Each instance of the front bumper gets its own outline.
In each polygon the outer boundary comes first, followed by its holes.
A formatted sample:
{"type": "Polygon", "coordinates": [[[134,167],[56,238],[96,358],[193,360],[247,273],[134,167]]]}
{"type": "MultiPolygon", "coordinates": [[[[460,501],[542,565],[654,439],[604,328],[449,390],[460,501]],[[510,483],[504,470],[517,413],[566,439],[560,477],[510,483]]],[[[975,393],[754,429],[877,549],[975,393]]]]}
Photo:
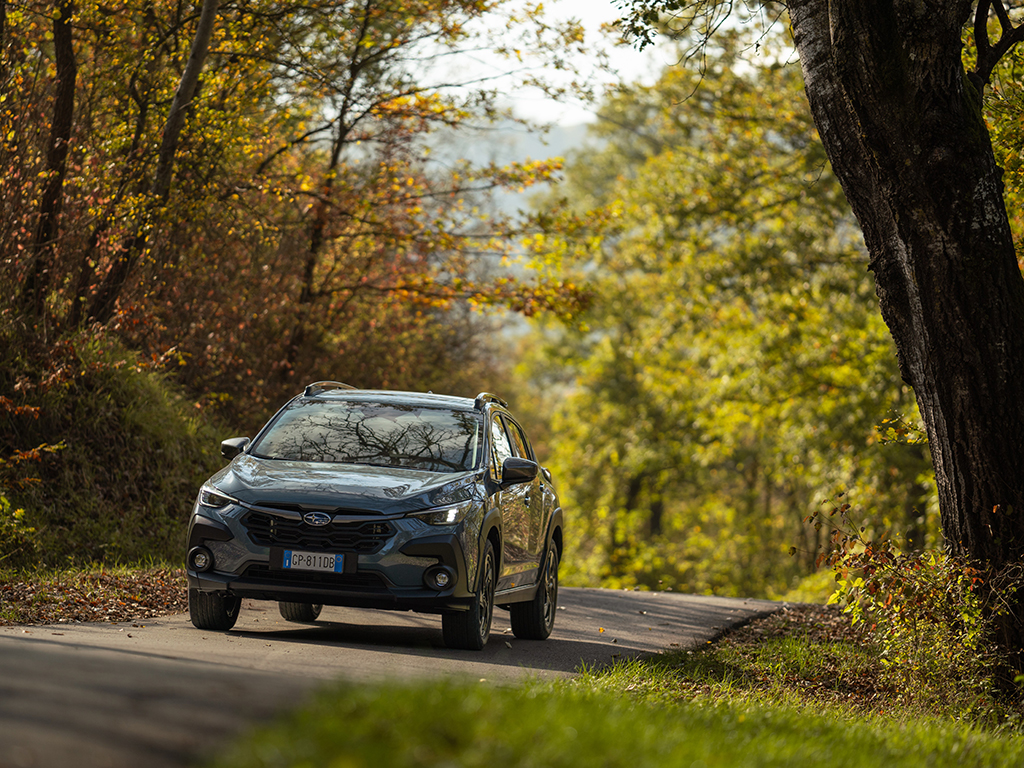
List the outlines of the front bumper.
{"type": "Polygon", "coordinates": [[[391,521],[397,530],[380,550],[372,553],[345,552],[343,573],[286,570],[281,567],[281,548],[255,545],[239,526],[238,519],[215,520],[197,514],[190,525],[188,549],[201,545],[212,553],[213,568],[199,573],[190,566],[187,570],[189,588],[253,599],[435,613],[468,610],[474,600],[463,540],[467,532],[434,533],[419,522],[391,521]],[[427,571],[444,565],[454,576],[451,586],[443,590],[430,588],[425,581],[427,571]]]}
{"type": "Polygon", "coordinates": [[[284,579],[269,570],[254,573],[248,568],[246,573],[239,576],[210,572],[199,574],[187,571],[189,588],[209,592],[218,592],[249,599],[308,603],[379,609],[404,610],[431,613],[468,610],[473,600],[472,596],[457,596],[454,590],[439,592],[429,589],[400,589],[388,585],[385,579],[371,572],[337,579],[331,583],[298,582],[291,579],[284,579]]]}

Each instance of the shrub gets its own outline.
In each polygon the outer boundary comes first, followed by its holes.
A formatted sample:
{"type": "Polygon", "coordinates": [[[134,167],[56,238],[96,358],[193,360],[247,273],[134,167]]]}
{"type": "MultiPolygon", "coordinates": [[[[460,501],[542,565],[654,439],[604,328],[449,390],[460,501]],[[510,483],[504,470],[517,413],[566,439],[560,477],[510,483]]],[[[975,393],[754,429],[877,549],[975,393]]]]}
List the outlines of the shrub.
{"type": "Polygon", "coordinates": [[[816,513],[809,518],[812,523],[831,526],[830,549],[819,557],[819,562],[833,566],[837,587],[828,602],[840,604],[856,625],[863,625],[881,647],[885,674],[906,699],[958,705],[966,712],[990,706],[1001,672],[995,651],[993,619],[1008,594],[1020,587],[1020,575],[1012,573],[991,574],[957,557],[933,551],[905,552],[888,536],[869,537],[865,528],[851,524],[849,504],[832,504],[828,514],[816,513]]]}
{"type": "Polygon", "coordinates": [[[27,525],[25,521],[25,511],[19,508],[14,510],[6,497],[0,494],[0,567],[13,566],[19,566],[35,557],[35,529],[27,525]]]}
{"type": "Polygon", "coordinates": [[[5,511],[0,557],[7,556],[4,566],[40,566],[55,567],[150,560],[165,561],[182,557],[189,510],[200,482],[218,466],[217,438],[201,416],[156,368],[108,338],[83,336],[53,345],[41,353],[14,339],[0,339],[0,391],[8,402],[5,418],[0,418],[0,456],[37,459],[17,469],[8,462],[6,488],[0,487],[12,507],[21,511],[15,521],[13,512],[5,511]],[[40,450],[18,451],[21,446],[42,444],[40,450]]]}

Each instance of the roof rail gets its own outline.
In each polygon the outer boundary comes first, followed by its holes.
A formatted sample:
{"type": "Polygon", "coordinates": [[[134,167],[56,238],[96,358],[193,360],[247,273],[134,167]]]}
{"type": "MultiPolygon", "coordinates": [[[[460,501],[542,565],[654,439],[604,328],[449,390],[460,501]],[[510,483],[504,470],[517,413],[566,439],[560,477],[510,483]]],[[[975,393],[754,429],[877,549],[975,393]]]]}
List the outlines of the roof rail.
{"type": "Polygon", "coordinates": [[[344,383],[332,381],[321,381],[307,385],[303,394],[306,397],[314,397],[326,391],[337,389],[353,390],[357,388],[344,383]]]}
{"type": "Polygon", "coordinates": [[[486,403],[494,403],[503,407],[508,407],[507,402],[492,393],[482,392],[475,397],[474,406],[477,410],[483,410],[486,403]]]}

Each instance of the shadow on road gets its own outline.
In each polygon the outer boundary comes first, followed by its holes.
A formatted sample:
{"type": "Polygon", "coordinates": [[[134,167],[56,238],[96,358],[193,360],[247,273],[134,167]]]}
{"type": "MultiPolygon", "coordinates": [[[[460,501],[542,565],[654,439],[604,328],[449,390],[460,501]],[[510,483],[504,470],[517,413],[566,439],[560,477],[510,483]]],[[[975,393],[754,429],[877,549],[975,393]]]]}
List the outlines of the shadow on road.
{"type": "Polygon", "coordinates": [[[266,618],[274,609],[262,608],[264,615],[260,624],[246,622],[230,634],[254,640],[366,650],[386,650],[390,654],[459,661],[472,665],[475,671],[481,664],[520,667],[570,674],[583,667],[601,667],[623,659],[655,654],[667,649],[689,647],[711,640],[725,629],[777,610],[782,604],[758,600],[749,601],[658,593],[641,594],[603,590],[564,589],[554,631],[547,641],[520,640],[511,633],[507,611],[496,610],[490,641],[481,652],[448,649],[443,643],[440,616],[326,607],[319,622],[297,626],[266,618]]]}

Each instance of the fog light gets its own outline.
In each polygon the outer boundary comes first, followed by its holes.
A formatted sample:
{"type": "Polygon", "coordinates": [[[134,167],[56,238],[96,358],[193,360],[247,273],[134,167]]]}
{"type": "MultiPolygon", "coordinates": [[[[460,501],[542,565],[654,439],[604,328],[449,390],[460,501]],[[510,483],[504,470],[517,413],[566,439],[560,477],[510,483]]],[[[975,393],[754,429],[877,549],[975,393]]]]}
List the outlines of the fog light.
{"type": "Polygon", "coordinates": [[[445,590],[453,586],[455,581],[455,574],[451,569],[445,566],[435,565],[428,569],[424,575],[424,580],[428,587],[441,591],[445,590]]]}
{"type": "Polygon", "coordinates": [[[187,561],[192,570],[199,572],[204,572],[211,569],[213,565],[213,557],[211,552],[203,546],[196,546],[189,552],[187,561]]]}

